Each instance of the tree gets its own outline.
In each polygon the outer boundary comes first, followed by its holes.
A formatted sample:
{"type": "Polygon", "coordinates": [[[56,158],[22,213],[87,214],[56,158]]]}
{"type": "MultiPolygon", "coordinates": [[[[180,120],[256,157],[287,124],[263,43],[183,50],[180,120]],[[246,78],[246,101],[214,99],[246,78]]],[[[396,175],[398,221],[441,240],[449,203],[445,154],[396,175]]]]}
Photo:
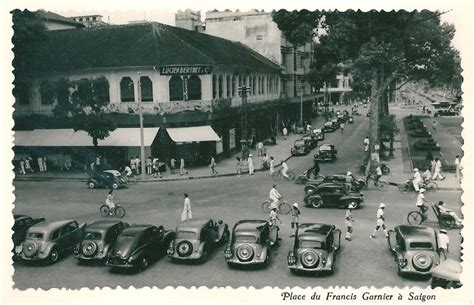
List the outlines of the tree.
{"type": "MultiPolygon", "coordinates": [[[[455,80],[458,72],[456,56],[458,52],[450,45],[454,34],[454,26],[440,22],[441,13],[424,10],[408,12],[403,10],[399,11],[381,12],[375,10],[367,12],[349,10],[342,12],[335,11],[325,12],[302,12],[302,21],[305,25],[298,24],[298,12],[290,12],[280,11],[274,14],[274,20],[287,39],[293,39],[297,42],[301,41],[301,36],[306,33],[307,41],[312,41],[317,35],[322,52],[315,52],[315,61],[320,63],[313,66],[319,69],[311,72],[312,80],[325,79],[328,75],[328,71],[335,71],[335,65],[342,63],[349,67],[354,79],[356,89],[370,92],[370,109],[371,113],[370,122],[370,142],[380,144],[380,117],[388,112],[388,103],[386,97],[386,90],[400,79],[418,80],[425,79],[433,83],[444,83],[455,80]],[[307,30],[316,23],[321,29],[307,30]],[[331,55],[326,57],[320,57],[322,53],[331,55]]],[[[321,84],[314,83],[317,88],[321,84]]]]}

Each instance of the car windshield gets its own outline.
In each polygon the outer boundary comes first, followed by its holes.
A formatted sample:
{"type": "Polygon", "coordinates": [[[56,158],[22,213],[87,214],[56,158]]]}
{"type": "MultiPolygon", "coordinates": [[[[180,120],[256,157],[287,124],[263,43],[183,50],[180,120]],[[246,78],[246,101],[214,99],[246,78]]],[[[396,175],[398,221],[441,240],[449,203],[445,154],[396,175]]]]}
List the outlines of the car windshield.
{"type": "Polygon", "coordinates": [[[117,240],[116,245],[127,244],[131,242],[135,239],[135,236],[125,235],[120,235],[117,240]]]}
{"type": "Polygon", "coordinates": [[[304,141],[302,140],[297,140],[299,141],[295,141],[294,145],[296,146],[300,146],[304,145],[304,141]]]}
{"type": "Polygon", "coordinates": [[[331,147],[329,146],[321,146],[319,150],[322,151],[330,151],[331,149],[331,147]]]}
{"type": "Polygon", "coordinates": [[[176,239],[196,239],[196,234],[195,232],[185,231],[178,231],[176,237],[176,239]]]}
{"type": "Polygon", "coordinates": [[[236,235],[235,240],[236,242],[249,243],[255,243],[257,242],[257,238],[255,236],[249,235],[236,235]]]}
{"type": "Polygon", "coordinates": [[[428,242],[411,242],[409,245],[411,249],[433,249],[432,243],[428,242]]]}
{"type": "Polygon", "coordinates": [[[102,234],[98,232],[86,232],[85,235],[84,239],[89,240],[101,240],[102,236],[102,234]]]}
{"type": "Polygon", "coordinates": [[[43,233],[35,232],[30,232],[29,234],[28,232],[27,238],[30,239],[39,239],[37,240],[43,239],[44,236],[43,233]]]}
{"type": "Polygon", "coordinates": [[[327,122],[323,125],[328,126],[332,126],[332,122],[327,122]]]}
{"type": "Polygon", "coordinates": [[[304,248],[310,248],[323,249],[325,244],[319,241],[309,240],[300,240],[299,243],[299,247],[304,248]]]}

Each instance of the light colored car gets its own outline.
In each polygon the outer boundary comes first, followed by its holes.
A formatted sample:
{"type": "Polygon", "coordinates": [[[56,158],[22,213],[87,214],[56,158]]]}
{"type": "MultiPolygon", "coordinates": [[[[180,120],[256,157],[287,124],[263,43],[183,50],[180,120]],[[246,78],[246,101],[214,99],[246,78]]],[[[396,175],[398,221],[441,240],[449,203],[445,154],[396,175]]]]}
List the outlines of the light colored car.
{"type": "Polygon", "coordinates": [[[73,220],[64,220],[55,222],[41,223],[33,226],[27,231],[26,238],[19,250],[21,259],[25,261],[46,261],[49,263],[56,263],[59,259],[61,255],[74,248],[81,242],[83,234],[83,230],[86,224],[79,225],[77,221],[73,220]]]}
{"type": "Polygon", "coordinates": [[[321,130],[323,129],[314,129],[313,131],[314,137],[315,135],[316,140],[323,140],[325,139],[325,135],[323,131],[321,130]]]}

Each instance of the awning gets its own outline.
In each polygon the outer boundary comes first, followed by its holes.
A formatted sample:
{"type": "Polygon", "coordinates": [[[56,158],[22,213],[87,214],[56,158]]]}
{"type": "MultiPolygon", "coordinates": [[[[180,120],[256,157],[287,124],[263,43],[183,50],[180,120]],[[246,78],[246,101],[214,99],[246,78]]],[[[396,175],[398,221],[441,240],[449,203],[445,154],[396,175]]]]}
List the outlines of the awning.
{"type": "MultiPolygon", "coordinates": [[[[78,131],[76,132],[72,129],[37,129],[29,131],[15,131],[15,146],[48,147],[71,147],[69,146],[77,147],[79,146],[84,147],[93,146],[92,138],[84,131],[78,131]]],[[[140,128],[119,128],[110,133],[109,137],[103,140],[98,140],[98,146],[117,147],[135,147],[140,146],[140,128]]],[[[144,146],[151,146],[160,128],[144,128],[144,146]]]]}
{"type": "Polygon", "coordinates": [[[197,126],[195,127],[171,128],[166,129],[171,139],[175,142],[195,142],[216,141],[220,141],[219,137],[212,128],[211,126],[197,126]]]}

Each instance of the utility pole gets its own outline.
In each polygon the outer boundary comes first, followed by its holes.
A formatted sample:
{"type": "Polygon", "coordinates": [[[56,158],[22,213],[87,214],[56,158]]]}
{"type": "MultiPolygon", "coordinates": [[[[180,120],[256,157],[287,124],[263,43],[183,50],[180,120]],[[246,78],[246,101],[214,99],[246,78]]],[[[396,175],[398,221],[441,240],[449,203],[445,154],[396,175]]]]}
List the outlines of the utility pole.
{"type": "Polygon", "coordinates": [[[240,141],[241,143],[241,149],[242,157],[243,159],[247,157],[248,151],[248,124],[247,119],[248,121],[247,114],[247,97],[250,92],[251,89],[245,85],[242,86],[238,88],[238,92],[242,99],[241,112],[241,116],[242,136],[240,141]]]}
{"type": "Polygon", "coordinates": [[[144,137],[143,116],[142,106],[141,89],[141,82],[140,80],[141,76],[141,72],[138,72],[138,78],[137,87],[139,112],[140,134],[140,144],[141,174],[141,180],[145,180],[146,175],[145,168],[145,158],[144,137]]]}

